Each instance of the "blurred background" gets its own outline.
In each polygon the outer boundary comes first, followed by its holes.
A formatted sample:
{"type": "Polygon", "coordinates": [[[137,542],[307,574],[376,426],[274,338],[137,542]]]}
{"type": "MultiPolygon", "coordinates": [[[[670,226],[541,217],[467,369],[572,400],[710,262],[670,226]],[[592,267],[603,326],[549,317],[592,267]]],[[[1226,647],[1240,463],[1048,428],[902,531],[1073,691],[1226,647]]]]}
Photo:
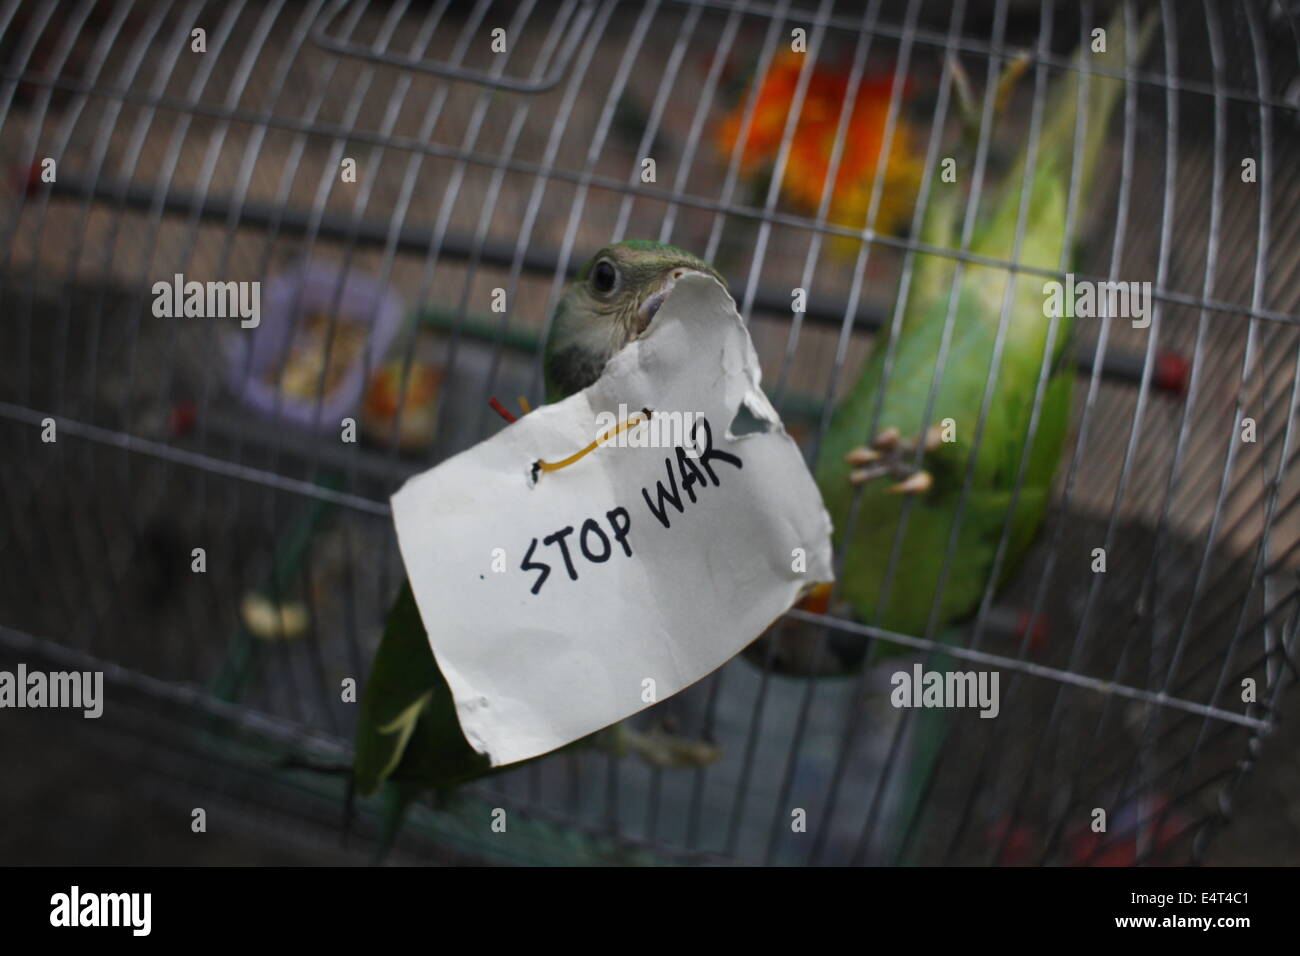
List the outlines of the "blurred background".
{"type": "MultiPolygon", "coordinates": [[[[341,842],[343,778],[311,769],[349,760],[356,706],[338,699],[342,679],[364,679],[401,572],[386,499],[403,481],[504,427],[488,399],[541,401],[540,349],[562,284],[595,251],[615,238],[659,238],[699,254],[725,274],[763,362],[764,388],[805,450],[893,313],[936,165],[961,135],[957,82],[981,97],[1003,69],[1021,63],[987,147],[990,170],[1006,169],[1024,142],[1039,73],[1050,84],[1114,4],[1044,0],[348,2],[0,2],[0,587],[0,665],[104,671],[107,703],[99,721],[60,711],[1,711],[0,863],[338,863],[370,860],[376,808],[363,804],[352,840],[341,842]],[[228,319],[156,317],[152,287],[179,272],[189,281],[260,281],[262,314],[256,337],[228,319]],[[360,441],[339,442],[339,417],[356,416],[360,441]],[[808,289],[808,312],[791,317],[792,288],[808,289]],[[190,832],[192,808],[207,809],[207,833],[190,832]],[[491,310],[493,289],[506,289],[509,311],[491,310]],[[45,418],[57,421],[58,441],[41,441],[45,418]]],[[[1300,483],[1292,463],[1300,362],[1300,4],[1285,0],[1133,3],[1161,14],[1080,209],[1079,271],[1154,283],[1154,323],[1076,322],[1074,425],[1049,520],[1025,566],[970,633],[980,649],[1010,658],[999,720],[955,715],[920,756],[915,723],[887,703],[889,665],[851,679],[817,680],[768,673],[739,658],[643,717],[717,742],[723,757],[705,769],[663,772],[605,753],[562,754],[419,807],[390,860],[445,863],[1300,863],[1300,734],[1294,714],[1300,483]],[[512,810],[508,839],[483,823],[490,807],[512,810]],[[1116,574],[1081,574],[1100,541],[1116,574]],[[1091,807],[1111,807],[1109,833],[1088,830],[1091,807]],[[808,808],[809,834],[790,833],[789,807],[808,808]],[[1237,441],[1242,416],[1256,420],[1258,441],[1237,441]],[[1256,680],[1256,700],[1240,702],[1242,679],[1256,680]]]]}

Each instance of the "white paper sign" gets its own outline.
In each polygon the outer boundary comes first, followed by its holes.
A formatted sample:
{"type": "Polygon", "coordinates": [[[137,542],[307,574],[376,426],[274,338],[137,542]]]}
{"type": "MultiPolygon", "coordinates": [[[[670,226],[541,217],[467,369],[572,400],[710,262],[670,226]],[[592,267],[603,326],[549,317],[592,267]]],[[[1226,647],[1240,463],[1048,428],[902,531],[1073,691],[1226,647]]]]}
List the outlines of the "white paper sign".
{"type": "Polygon", "coordinates": [[[491,438],[409,481],[391,498],[399,545],[436,660],[450,685],[466,740],[498,766],[545,753],[618,721],[691,685],[739,652],[815,583],[832,580],[830,519],[800,453],[760,388],[758,359],[731,296],[711,277],[689,274],[680,280],[645,333],[610,360],[600,380],[581,393],[537,409],[491,438]],[[608,433],[610,424],[640,417],[642,408],[652,412],[651,421],[628,427],[561,471],[537,470],[536,461],[560,462],[608,433]]]}

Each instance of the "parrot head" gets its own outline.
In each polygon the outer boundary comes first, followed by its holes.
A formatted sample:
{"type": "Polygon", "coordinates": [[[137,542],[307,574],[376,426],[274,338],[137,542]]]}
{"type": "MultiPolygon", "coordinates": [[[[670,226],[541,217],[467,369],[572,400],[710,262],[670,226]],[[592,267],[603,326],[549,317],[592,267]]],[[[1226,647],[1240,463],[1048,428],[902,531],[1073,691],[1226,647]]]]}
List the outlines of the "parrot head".
{"type": "Polygon", "coordinates": [[[548,400],[570,395],[594,383],[611,357],[644,332],[680,278],[688,274],[705,274],[725,283],[721,276],[700,258],[672,246],[648,240],[627,240],[602,248],[579,271],[558,303],[546,351],[545,364],[548,400]]]}

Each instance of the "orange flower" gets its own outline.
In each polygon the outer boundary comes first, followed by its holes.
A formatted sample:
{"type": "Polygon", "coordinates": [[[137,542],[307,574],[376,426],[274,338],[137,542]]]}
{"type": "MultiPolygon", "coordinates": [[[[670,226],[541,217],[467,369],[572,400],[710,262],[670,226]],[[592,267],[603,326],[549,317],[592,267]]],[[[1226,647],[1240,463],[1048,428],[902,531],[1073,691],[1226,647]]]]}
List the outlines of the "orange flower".
{"type": "MultiPolygon", "coordinates": [[[[848,90],[848,72],[814,67],[796,126],[780,189],[789,202],[811,213],[818,209],[829,170],[840,115],[848,90]]],[[[878,159],[882,148],[893,87],[892,74],[869,76],[860,82],[847,129],[828,211],[829,222],[857,229],[865,225],[878,159]]],[[[789,51],[774,60],[760,87],[751,124],[741,155],[741,171],[749,176],[775,163],[805,57],[789,51]]],[[[920,157],[913,152],[914,133],[899,113],[884,170],[884,184],[874,226],[881,233],[895,232],[907,226],[921,178],[920,157]]],[[[723,121],[718,134],[718,145],[728,157],[739,139],[748,96],[723,121]]]]}

